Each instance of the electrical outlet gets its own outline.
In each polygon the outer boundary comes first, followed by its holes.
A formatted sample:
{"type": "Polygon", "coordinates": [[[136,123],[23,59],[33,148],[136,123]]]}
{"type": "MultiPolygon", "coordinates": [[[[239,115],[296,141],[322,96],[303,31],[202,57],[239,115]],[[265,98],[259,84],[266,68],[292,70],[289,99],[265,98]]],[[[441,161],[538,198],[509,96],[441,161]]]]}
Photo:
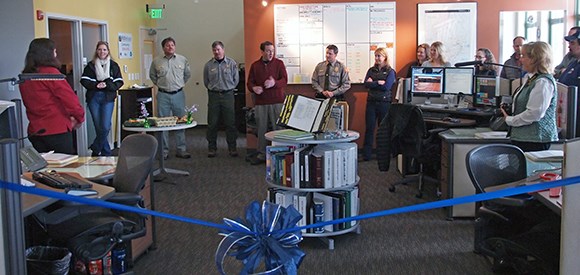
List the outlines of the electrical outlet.
{"type": "Polygon", "coordinates": [[[123,65],[123,69],[125,73],[128,73],[128,66],[127,65],[123,65]]]}
{"type": "Polygon", "coordinates": [[[8,83],[8,90],[11,91],[15,91],[15,85],[11,83],[8,83]]]}

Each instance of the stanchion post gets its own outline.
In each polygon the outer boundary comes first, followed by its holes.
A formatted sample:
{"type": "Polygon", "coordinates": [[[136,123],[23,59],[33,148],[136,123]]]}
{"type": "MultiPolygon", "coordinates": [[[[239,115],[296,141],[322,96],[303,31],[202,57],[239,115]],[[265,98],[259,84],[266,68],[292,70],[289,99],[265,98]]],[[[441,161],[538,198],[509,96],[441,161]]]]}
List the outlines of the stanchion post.
{"type": "MultiPolygon", "coordinates": [[[[4,268],[7,274],[27,274],[26,267],[25,244],[23,220],[21,205],[21,194],[10,190],[0,189],[0,222],[3,226],[2,236],[5,250],[4,259],[6,260],[4,268]]],[[[20,158],[19,153],[18,140],[14,139],[0,139],[0,180],[13,184],[20,184],[20,158]]]]}

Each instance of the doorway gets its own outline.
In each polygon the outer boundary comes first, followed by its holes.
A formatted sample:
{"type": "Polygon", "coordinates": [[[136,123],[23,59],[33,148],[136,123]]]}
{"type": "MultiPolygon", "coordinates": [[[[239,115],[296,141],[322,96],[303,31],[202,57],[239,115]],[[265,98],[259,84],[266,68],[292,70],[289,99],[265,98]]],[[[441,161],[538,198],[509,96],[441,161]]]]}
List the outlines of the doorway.
{"type": "MultiPolygon", "coordinates": [[[[74,133],[76,149],[79,156],[89,156],[90,152],[88,148],[88,143],[94,139],[95,133],[92,118],[88,110],[85,98],[85,90],[80,83],[80,79],[85,65],[91,60],[95,50],[95,46],[99,40],[108,41],[107,24],[96,20],[90,21],[73,17],[54,16],[49,14],[47,17],[47,28],[49,38],[55,41],[58,57],[62,64],[61,69],[61,73],[65,74],[68,82],[77,95],[80,103],[85,110],[85,122],[74,133]]],[[[109,142],[112,146],[114,137],[112,131],[109,135],[109,142]]]]}

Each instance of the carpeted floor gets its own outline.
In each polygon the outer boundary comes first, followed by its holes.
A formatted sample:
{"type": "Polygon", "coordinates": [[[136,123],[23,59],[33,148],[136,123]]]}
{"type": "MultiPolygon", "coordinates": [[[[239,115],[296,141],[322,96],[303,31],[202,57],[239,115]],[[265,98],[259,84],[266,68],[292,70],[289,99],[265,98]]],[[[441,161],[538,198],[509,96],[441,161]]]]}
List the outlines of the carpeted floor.
{"type": "MultiPolygon", "coordinates": [[[[473,253],[473,220],[446,220],[442,208],[428,211],[409,213],[361,221],[361,234],[351,233],[335,237],[335,250],[329,250],[326,244],[315,238],[305,238],[299,247],[307,253],[299,269],[299,274],[491,274],[490,265],[484,257],[473,253]]],[[[187,130],[188,149],[193,158],[186,160],[175,158],[173,149],[166,163],[167,167],[187,170],[192,174],[186,177],[172,176],[165,180],[176,184],[156,181],[156,209],[160,211],[216,223],[222,223],[222,217],[235,218],[243,215],[244,208],[253,200],[261,201],[266,198],[265,165],[252,166],[244,160],[246,154],[244,134],[238,141],[240,156],[236,158],[228,157],[224,133],[220,132],[218,143],[218,157],[207,158],[207,144],[204,127],[187,130]]],[[[221,239],[217,229],[164,219],[157,219],[157,250],[151,250],[138,259],[133,270],[138,274],[218,274],[214,258],[215,252],[221,239]]],[[[396,193],[388,192],[388,184],[401,178],[392,166],[388,173],[379,172],[375,160],[359,163],[361,214],[437,200],[434,186],[427,185],[422,199],[415,198],[416,183],[398,187],[396,193]]],[[[234,259],[227,259],[225,263],[227,274],[239,274],[241,263],[234,259]]],[[[175,141],[170,134],[170,145],[175,141]]]]}

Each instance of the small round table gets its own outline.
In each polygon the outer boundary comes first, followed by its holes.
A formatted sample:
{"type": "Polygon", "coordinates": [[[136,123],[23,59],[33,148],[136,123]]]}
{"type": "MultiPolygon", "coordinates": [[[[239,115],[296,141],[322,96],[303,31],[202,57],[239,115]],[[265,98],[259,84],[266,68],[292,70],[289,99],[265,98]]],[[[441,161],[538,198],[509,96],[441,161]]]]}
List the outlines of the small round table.
{"type": "Polygon", "coordinates": [[[142,127],[130,127],[122,126],[123,130],[127,131],[136,132],[154,132],[157,138],[158,142],[158,152],[159,166],[153,173],[154,177],[161,174],[175,174],[187,176],[189,175],[189,172],[170,168],[166,168],[164,164],[163,151],[163,145],[164,137],[163,132],[178,130],[183,130],[191,128],[197,126],[197,122],[192,120],[192,123],[186,124],[176,124],[175,126],[159,127],[153,126],[148,128],[142,127]]]}

